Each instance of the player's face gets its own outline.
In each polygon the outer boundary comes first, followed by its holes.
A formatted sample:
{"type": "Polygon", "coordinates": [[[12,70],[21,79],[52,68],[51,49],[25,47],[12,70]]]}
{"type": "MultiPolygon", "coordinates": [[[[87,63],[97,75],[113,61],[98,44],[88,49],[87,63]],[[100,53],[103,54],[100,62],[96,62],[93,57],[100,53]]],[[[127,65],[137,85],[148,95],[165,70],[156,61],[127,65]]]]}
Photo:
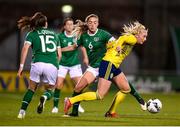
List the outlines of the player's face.
{"type": "Polygon", "coordinates": [[[73,21],[66,21],[64,28],[65,30],[66,31],[70,33],[73,31],[74,26],[73,21]]]}
{"type": "Polygon", "coordinates": [[[90,33],[95,33],[98,27],[99,23],[98,18],[94,17],[90,17],[87,23],[88,29],[90,33]]]}
{"type": "Polygon", "coordinates": [[[143,44],[146,40],[148,33],[148,31],[146,30],[141,30],[139,34],[136,36],[137,40],[138,45],[139,44],[143,44]]]}

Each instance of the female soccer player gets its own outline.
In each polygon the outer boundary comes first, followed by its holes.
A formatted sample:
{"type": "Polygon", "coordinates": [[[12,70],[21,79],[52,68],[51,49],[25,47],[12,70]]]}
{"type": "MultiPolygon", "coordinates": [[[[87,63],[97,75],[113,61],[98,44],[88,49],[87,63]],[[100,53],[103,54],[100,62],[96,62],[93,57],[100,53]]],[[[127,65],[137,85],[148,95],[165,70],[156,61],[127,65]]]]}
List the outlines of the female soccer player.
{"type": "MultiPolygon", "coordinates": [[[[58,78],[56,84],[56,88],[54,92],[54,108],[52,109],[52,113],[58,113],[58,107],[60,94],[61,90],[63,87],[63,83],[67,74],[68,73],[69,73],[72,80],[73,80],[76,85],[82,75],[82,71],[80,63],[78,57],[78,50],[76,47],[74,50],[68,51],[68,47],[72,46],[75,43],[77,43],[77,41],[74,36],[72,32],[73,32],[74,26],[74,22],[72,18],[66,18],[64,21],[62,31],[62,33],[58,34],[58,37],[60,41],[62,53],[62,57],[60,62],[59,63],[58,78]]],[[[79,105],[79,110],[80,112],[84,112],[84,109],[80,106],[79,105]]],[[[84,57],[84,54],[83,55],[84,57]]]]}
{"type": "Polygon", "coordinates": [[[37,110],[38,113],[42,113],[46,100],[49,100],[52,96],[52,91],[54,88],[57,77],[58,71],[58,63],[61,57],[61,51],[58,38],[56,36],[55,32],[52,31],[47,28],[48,24],[47,21],[47,17],[40,12],[36,12],[32,17],[28,17],[26,16],[21,18],[18,22],[18,27],[22,30],[28,29],[29,33],[27,34],[21,54],[20,66],[17,75],[19,77],[21,77],[24,65],[29,48],[31,47],[33,52],[32,62],[31,66],[30,75],[30,80],[28,89],[24,96],[20,110],[18,116],[21,119],[25,117],[25,113],[28,106],[31,101],[35,91],[41,81],[45,84],[47,84],[45,88],[46,88],[46,90],[42,96],[40,97],[40,101],[37,110]]]}
{"type": "MultiPolygon", "coordinates": [[[[82,33],[78,41],[78,45],[85,47],[87,54],[88,57],[85,58],[84,61],[85,64],[89,66],[88,67],[78,83],[76,85],[74,91],[73,96],[80,94],[85,87],[90,84],[95,80],[99,73],[98,70],[99,70],[99,66],[103,56],[106,51],[106,43],[110,41],[114,40],[114,39],[111,34],[104,30],[100,29],[98,29],[99,22],[99,18],[98,16],[94,14],[91,14],[86,17],[85,22],[87,29],[85,27],[85,32],[82,33]]],[[[70,116],[78,116],[78,109],[79,103],[75,103],[77,104],[74,104],[72,114],[71,112],[70,116]]]]}
{"type": "Polygon", "coordinates": [[[125,75],[124,74],[120,69],[119,67],[122,62],[126,56],[130,53],[132,49],[135,44],[143,44],[146,40],[148,30],[141,24],[138,22],[133,22],[132,24],[126,25],[123,27],[124,31],[123,35],[119,37],[119,39],[115,41],[109,42],[107,45],[107,51],[101,62],[99,70],[99,76],[98,87],[96,92],[87,92],[71,98],[66,98],[65,101],[65,105],[64,110],[65,114],[67,114],[69,109],[74,103],[85,100],[87,101],[90,100],[94,100],[103,99],[104,97],[107,93],[111,85],[112,80],[117,86],[120,90],[117,94],[110,109],[106,114],[107,117],[113,117],[115,113],[115,109],[118,103],[122,101],[124,99],[125,95],[131,91],[131,89],[125,75]]]}
{"type": "MultiPolygon", "coordinates": [[[[99,29],[98,28],[99,22],[99,18],[97,15],[93,14],[89,15],[88,15],[85,20],[85,25],[82,23],[78,23],[81,24],[79,29],[78,27],[77,27],[80,32],[78,33],[83,33],[80,38],[78,42],[79,44],[84,46],[86,49],[88,58],[85,58],[84,63],[85,63],[89,66],[88,67],[86,71],[83,75],[81,79],[75,87],[73,96],[79,95],[85,87],[92,83],[96,78],[99,74],[99,69],[100,63],[106,51],[106,43],[107,43],[116,39],[109,33],[103,30],[99,29]],[[82,32],[85,30],[86,30],[84,33],[82,32]],[[87,31],[86,29],[87,26],[87,31]]],[[[137,100],[140,104],[142,110],[146,110],[146,104],[145,102],[138,93],[132,85],[131,83],[130,86],[132,91],[131,92],[131,93],[137,100]]],[[[72,113],[68,114],[71,116],[78,116],[78,107],[80,102],[74,103],[72,113]]]]}

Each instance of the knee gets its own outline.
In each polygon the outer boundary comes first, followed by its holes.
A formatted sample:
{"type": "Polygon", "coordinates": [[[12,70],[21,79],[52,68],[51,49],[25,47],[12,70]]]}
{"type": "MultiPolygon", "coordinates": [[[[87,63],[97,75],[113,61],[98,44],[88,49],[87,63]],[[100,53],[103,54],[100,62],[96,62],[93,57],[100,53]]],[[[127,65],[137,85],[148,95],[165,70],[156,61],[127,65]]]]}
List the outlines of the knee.
{"type": "Polygon", "coordinates": [[[78,93],[82,91],[83,88],[77,85],[76,85],[74,89],[74,91],[78,93]]]}
{"type": "Polygon", "coordinates": [[[37,87],[30,85],[29,84],[28,89],[34,92],[36,91],[37,87]]]}
{"type": "Polygon", "coordinates": [[[120,90],[121,92],[126,94],[129,93],[130,93],[131,89],[129,86],[127,87],[126,87],[120,90]]]}
{"type": "Polygon", "coordinates": [[[97,89],[96,94],[98,100],[102,100],[104,98],[104,94],[103,96],[102,94],[98,92],[98,91],[97,89]]]}
{"type": "Polygon", "coordinates": [[[60,90],[63,88],[64,84],[63,83],[61,84],[57,84],[56,88],[60,90]]]}
{"type": "Polygon", "coordinates": [[[80,92],[88,85],[87,80],[86,82],[84,78],[84,81],[79,81],[81,82],[77,83],[74,89],[75,92],[80,92]]]}
{"type": "Polygon", "coordinates": [[[28,89],[34,92],[36,91],[36,88],[32,87],[29,86],[28,89]]]}

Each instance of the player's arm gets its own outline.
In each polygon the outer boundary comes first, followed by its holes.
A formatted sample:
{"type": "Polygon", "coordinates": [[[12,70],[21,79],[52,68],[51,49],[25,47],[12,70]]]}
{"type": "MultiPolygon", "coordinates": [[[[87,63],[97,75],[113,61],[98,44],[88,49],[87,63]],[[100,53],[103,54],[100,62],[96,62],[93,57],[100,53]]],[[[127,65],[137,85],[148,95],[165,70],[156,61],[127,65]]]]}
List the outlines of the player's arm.
{"type": "Polygon", "coordinates": [[[20,77],[21,77],[24,65],[28,52],[29,48],[31,45],[31,44],[25,42],[23,47],[21,53],[20,65],[17,76],[20,77]]]}
{"type": "Polygon", "coordinates": [[[62,56],[61,43],[61,42],[57,34],[54,36],[56,37],[57,45],[57,49],[58,61],[60,61],[62,56]]]}
{"type": "Polygon", "coordinates": [[[83,59],[83,63],[87,66],[89,65],[89,61],[86,49],[84,48],[86,47],[80,46],[80,51],[81,49],[83,59]]]}
{"type": "Polygon", "coordinates": [[[76,43],[73,44],[73,45],[62,48],[61,49],[62,52],[68,51],[72,51],[76,49],[78,47],[76,43]]]}
{"type": "Polygon", "coordinates": [[[58,61],[60,61],[62,56],[61,49],[59,46],[57,49],[58,59],[58,61]]]}
{"type": "Polygon", "coordinates": [[[113,48],[114,44],[115,46],[116,41],[109,41],[106,45],[107,50],[108,49],[113,48]]]}
{"type": "Polygon", "coordinates": [[[113,47],[116,42],[115,39],[116,41],[115,37],[112,36],[109,32],[105,31],[104,36],[104,37],[107,42],[106,47],[107,49],[112,48],[113,48],[113,47]]]}

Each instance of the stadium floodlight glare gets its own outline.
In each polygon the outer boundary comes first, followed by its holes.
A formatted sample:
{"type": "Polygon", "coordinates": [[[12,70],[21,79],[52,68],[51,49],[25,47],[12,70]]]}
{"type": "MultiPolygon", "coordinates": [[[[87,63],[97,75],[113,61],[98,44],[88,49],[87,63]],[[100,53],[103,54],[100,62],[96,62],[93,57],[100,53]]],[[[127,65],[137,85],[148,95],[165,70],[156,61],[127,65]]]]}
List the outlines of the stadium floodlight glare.
{"type": "Polygon", "coordinates": [[[61,9],[63,13],[71,13],[73,9],[71,5],[63,5],[61,9]]]}

